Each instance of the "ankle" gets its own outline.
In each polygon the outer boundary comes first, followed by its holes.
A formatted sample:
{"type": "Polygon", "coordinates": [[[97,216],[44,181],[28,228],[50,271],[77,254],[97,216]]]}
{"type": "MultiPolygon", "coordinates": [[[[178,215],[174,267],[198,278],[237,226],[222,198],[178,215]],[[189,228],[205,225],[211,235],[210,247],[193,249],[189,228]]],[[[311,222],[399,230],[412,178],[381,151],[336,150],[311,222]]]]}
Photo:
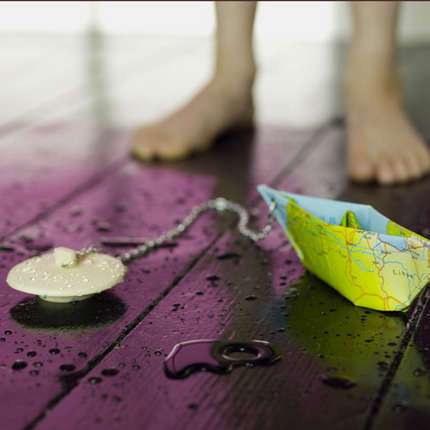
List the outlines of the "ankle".
{"type": "Polygon", "coordinates": [[[254,79],[239,78],[236,76],[224,74],[215,74],[210,82],[210,86],[219,94],[224,98],[232,103],[240,103],[240,104],[252,102],[252,98],[254,79]]]}
{"type": "Polygon", "coordinates": [[[394,62],[390,60],[385,60],[375,57],[373,53],[368,55],[351,47],[349,54],[344,81],[345,92],[349,101],[355,102],[359,101],[362,104],[383,104],[387,106],[395,106],[403,103],[402,90],[402,83],[396,66],[394,62]]]}
{"type": "Polygon", "coordinates": [[[231,88],[232,90],[236,89],[240,91],[247,92],[252,91],[257,72],[256,65],[252,62],[240,65],[230,65],[232,66],[217,64],[213,77],[213,81],[215,81],[227,89],[231,88]]]}

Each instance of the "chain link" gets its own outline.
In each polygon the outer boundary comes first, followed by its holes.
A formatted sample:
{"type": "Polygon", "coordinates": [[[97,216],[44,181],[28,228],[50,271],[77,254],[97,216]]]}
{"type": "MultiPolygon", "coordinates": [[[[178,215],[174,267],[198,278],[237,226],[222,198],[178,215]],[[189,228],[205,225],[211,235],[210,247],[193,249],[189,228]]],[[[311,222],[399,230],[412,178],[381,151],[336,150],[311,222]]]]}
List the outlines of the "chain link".
{"type": "MultiPolygon", "coordinates": [[[[237,226],[239,233],[252,241],[256,242],[266,238],[272,229],[273,223],[273,215],[276,205],[273,200],[269,208],[268,223],[259,231],[251,230],[248,226],[250,217],[248,211],[242,206],[238,204],[221,197],[208,201],[198,206],[194,207],[188,215],[175,227],[162,234],[155,239],[149,240],[131,250],[120,255],[117,257],[125,264],[142,257],[151,251],[161,246],[167,242],[179,237],[204,213],[213,210],[218,213],[231,212],[236,214],[239,218],[237,226]]],[[[80,251],[82,253],[94,252],[94,247],[89,247],[80,251]]]]}

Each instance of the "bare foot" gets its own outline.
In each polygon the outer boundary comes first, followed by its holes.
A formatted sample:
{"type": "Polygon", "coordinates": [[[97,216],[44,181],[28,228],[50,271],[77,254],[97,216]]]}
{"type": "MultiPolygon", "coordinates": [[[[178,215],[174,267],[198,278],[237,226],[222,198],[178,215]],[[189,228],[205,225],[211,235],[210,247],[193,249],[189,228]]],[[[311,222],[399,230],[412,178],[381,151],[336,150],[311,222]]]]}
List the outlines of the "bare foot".
{"type": "Polygon", "coordinates": [[[217,136],[229,129],[252,125],[254,112],[252,94],[252,83],[244,84],[232,79],[225,83],[219,78],[214,78],[184,106],[161,121],[139,129],[134,136],[132,153],[142,160],[162,159],[171,160],[182,159],[194,153],[207,150],[212,144],[217,136]]]}
{"type": "Polygon", "coordinates": [[[369,72],[368,64],[364,61],[359,62],[353,55],[349,62],[349,69],[346,82],[348,133],[348,169],[350,177],[354,180],[362,182],[375,180],[381,184],[389,184],[404,183],[420,178],[430,171],[430,158],[429,151],[424,141],[418,134],[404,111],[402,98],[400,81],[393,73],[388,78],[382,74],[369,72]]]}

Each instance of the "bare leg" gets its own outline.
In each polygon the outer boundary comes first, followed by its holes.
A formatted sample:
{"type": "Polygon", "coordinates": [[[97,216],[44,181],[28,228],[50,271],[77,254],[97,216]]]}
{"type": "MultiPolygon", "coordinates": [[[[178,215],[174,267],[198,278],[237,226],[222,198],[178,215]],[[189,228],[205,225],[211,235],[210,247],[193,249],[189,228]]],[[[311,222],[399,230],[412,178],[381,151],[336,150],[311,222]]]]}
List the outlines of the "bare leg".
{"type": "Polygon", "coordinates": [[[216,2],[216,17],[217,21],[216,42],[216,56],[213,76],[207,85],[196,94],[186,105],[162,120],[138,130],[135,136],[133,148],[133,153],[141,159],[148,160],[156,158],[167,159],[178,159],[186,157],[195,152],[208,149],[218,135],[228,129],[251,124],[253,120],[253,112],[252,89],[256,71],[252,46],[254,17],[256,8],[256,2],[239,2],[216,2]]]}
{"type": "Polygon", "coordinates": [[[360,181],[375,180],[382,184],[391,184],[405,182],[421,177],[430,170],[430,156],[423,140],[417,133],[404,111],[401,84],[397,71],[396,60],[396,34],[399,6],[399,2],[389,2],[357,1],[352,3],[354,31],[350,47],[345,84],[346,84],[348,129],[348,167],[351,178],[360,181]]]}

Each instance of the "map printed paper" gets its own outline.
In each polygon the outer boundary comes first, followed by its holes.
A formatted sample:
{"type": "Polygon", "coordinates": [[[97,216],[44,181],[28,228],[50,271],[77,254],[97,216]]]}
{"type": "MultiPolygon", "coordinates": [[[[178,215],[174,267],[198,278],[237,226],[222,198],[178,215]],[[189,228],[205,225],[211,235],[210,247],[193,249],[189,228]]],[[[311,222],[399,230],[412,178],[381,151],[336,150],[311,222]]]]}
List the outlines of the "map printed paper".
{"type": "Polygon", "coordinates": [[[305,267],[356,305],[373,309],[387,311],[405,311],[416,296],[427,284],[430,274],[430,240],[423,237],[397,224],[381,214],[371,206],[311,197],[280,191],[261,185],[258,189],[267,203],[276,202],[275,215],[305,267]]]}

